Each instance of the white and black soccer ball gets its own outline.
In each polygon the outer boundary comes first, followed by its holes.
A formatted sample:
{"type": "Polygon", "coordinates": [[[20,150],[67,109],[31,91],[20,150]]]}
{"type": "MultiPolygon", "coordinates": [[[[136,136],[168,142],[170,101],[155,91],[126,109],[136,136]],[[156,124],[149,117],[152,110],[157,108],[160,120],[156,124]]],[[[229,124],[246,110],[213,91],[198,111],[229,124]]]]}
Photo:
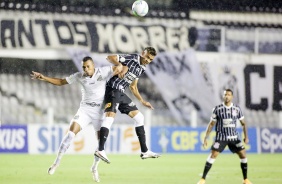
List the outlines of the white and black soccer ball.
{"type": "Polygon", "coordinates": [[[132,13],[136,16],[141,16],[141,17],[145,16],[148,12],[149,8],[147,2],[143,0],[138,0],[134,2],[132,6],[132,13]]]}

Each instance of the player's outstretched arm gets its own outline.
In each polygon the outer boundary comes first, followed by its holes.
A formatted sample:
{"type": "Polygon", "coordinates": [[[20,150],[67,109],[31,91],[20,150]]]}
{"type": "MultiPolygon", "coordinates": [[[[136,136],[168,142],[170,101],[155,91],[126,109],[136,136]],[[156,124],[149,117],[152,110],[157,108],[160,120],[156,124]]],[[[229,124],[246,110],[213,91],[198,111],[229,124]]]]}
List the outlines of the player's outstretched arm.
{"type": "Polygon", "coordinates": [[[42,74],[41,73],[32,71],[32,75],[31,73],[30,75],[32,79],[36,79],[48,82],[54,85],[62,86],[63,85],[64,85],[69,83],[65,80],[67,79],[53,78],[45,76],[42,74]]]}
{"type": "Polygon", "coordinates": [[[122,72],[123,68],[122,69],[123,65],[119,62],[118,57],[117,55],[109,55],[108,57],[107,55],[107,60],[111,63],[115,65],[114,69],[113,67],[114,72],[113,75],[116,75],[122,72]]]}
{"type": "Polygon", "coordinates": [[[210,122],[207,127],[204,139],[203,144],[204,149],[207,145],[207,139],[209,135],[212,130],[214,125],[215,125],[215,121],[210,121],[210,122]]]}
{"type": "Polygon", "coordinates": [[[243,119],[241,120],[240,121],[241,125],[242,125],[244,136],[244,141],[247,145],[249,143],[248,134],[247,125],[244,119],[243,119]]]}
{"type": "Polygon", "coordinates": [[[144,100],[143,99],[139,92],[138,88],[137,87],[138,79],[136,79],[131,83],[130,88],[131,91],[138,100],[145,106],[151,109],[154,109],[152,105],[148,102],[144,100]]]}

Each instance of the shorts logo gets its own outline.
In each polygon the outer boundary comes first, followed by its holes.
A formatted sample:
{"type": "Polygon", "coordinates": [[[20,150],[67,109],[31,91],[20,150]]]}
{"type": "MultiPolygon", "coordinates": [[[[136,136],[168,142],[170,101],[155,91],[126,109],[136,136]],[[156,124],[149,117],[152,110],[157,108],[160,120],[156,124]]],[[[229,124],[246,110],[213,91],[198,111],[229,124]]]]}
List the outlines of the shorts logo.
{"type": "Polygon", "coordinates": [[[107,103],[105,106],[105,110],[107,108],[110,108],[112,104],[111,103],[107,103]]]}
{"type": "Polygon", "coordinates": [[[213,146],[215,149],[218,149],[220,145],[220,143],[216,142],[215,142],[213,146]]]}
{"type": "Polygon", "coordinates": [[[237,144],[236,143],[236,147],[239,147],[244,148],[244,146],[242,142],[241,142],[237,144]]]}
{"type": "Polygon", "coordinates": [[[135,102],[132,102],[128,104],[128,106],[132,106],[131,107],[136,105],[133,103],[135,102]]]}
{"type": "Polygon", "coordinates": [[[75,115],[74,118],[75,119],[79,119],[79,115],[75,115]]]}

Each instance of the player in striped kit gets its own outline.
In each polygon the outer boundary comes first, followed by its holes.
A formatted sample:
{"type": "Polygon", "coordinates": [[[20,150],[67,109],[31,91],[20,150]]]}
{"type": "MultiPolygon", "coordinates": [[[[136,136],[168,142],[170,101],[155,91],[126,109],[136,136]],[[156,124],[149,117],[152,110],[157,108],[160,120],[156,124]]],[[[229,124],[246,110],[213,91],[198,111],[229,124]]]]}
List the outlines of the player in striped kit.
{"type": "Polygon", "coordinates": [[[148,149],[146,145],[146,139],[144,125],[144,115],[140,112],[136,106],[132,101],[124,92],[128,87],[137,99],[145,106],[151,109],[153,109],[152,105],[148,102],[143,99],[138,90],[137,85],[138,80],[139,76],[145,72],[146,65],[150,64],[153,60],[156,55],[156,50],[152,47],[146,47],[143,51],[141,55],[136,54],[118,55],[111,55],[106,58],[115,65],[121,63],[126,69],[121,72],[118,76],[114,76],[107,82],[104,102],[105,104],[105,118],[103,121],[100,132],[100,136],[99,147],[95,154],[97,156],[107,163],[110,163],[110,160],[108,159],[104,150],[104,146],[108,136],[110,127],[114,121],[114,118],[118,109],[122,113],[126,114],[135,120],[135,130],[138,137],[141,148],[141,159],[152,158],[158,158],[160,155],[153,152],[148,149]]]}
{"type": "MultiPolygon", "coordinates": [[[[101,68],[95,68],[94,62],[92,58],[87,56],[83,58],[82,63],[83,72],[78,72],[73,74],[68,77],[62,79],[58,78],[47,77],[40,73],[32,71],[31,75],[32,79],[36,79],[51,83],[51,84],[60,86],[77,82],[81,85],[82,99],[80,103],[80,106],[76,114],[71,121],[70,125],[69,130],[62,140],[59,148],[57,156],[53,164],[49,168],[47,173],[51,175],[54,174],[57,168],[60,164],[61,159],[69,147],[72,141],[76,134],[86,127],[88,124],[92,124],[93,128],[97,133],[97,138],[99,138],[99,132],[103,118],[103,113],[102,106],[105,92],[105,88],[106,82],[109,78],[121,72],[122,70],[122,65],[99,67],[101,68]]],[[[100,182],[98,171],[98,164],[100,159],[97,157],[95,157],[91,170],[93,178],[96,182],[100,182]]]]}
{"type": "Polygon", "coordinates": [[[239,120],[242,126],[244,135],[244,143],[246,144],[249,142],[246,122],[245,122],[243,114],[239,106],[232,104],[233,95],[233,91],[230,89],[226,89],[223,96],[224,102],[213,109],[213,113],[209,124],[207,128],[206,133],[203,144],[205,148],[207,145],[207,139],[215,124],[216,137],[215,141],[211,147],[211,153],[207,159],[202,177],[198,183],[199,184],[205,184],[206,176],[212,166],[212,165],[217,157],[225,148],[227,144],[231,152],[237,153],[240,159],[241,163],[241,167],[243,175],[243,184],[252,184],[247,178],[247,160],[246,153],[244,145],[241,140],[237,131],[236,124],[237,120],[239,120]]]}

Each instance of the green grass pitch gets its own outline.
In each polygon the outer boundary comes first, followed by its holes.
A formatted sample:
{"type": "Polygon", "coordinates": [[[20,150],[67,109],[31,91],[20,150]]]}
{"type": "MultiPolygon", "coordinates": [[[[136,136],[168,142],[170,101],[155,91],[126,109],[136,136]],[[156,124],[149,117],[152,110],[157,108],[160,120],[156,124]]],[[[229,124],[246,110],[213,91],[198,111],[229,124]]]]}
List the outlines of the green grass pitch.
{"type": "MultiPolygon", "coordinates": [[[[101,183],[108,184],[196,184],[199,179],[203,169],[207,154],[164,154],[161,158],[153,159],[141,160],[138,155],[116,155],[112,154],[107,156],[111,159],[112,164],[107,164],[101,161],[99,167],[101,183]]],[[[96,183],[92,179],[90,169],[93,159],[92,155],[65,155],[62,160],[61,164],[54,175],[48,175],[47,170],[54,159],[56,155],[32,155],[10,154],[0,154],[0,184],[71,184],[75,183],[84,184],[96,183]]],[[[249,172],[248,171],[249,179],[255,184],[282,184],[282,154],[248,154],[249,172]]],[[[206,184],[238,184],[242,183],[242,177],[239,159],[237,155],[227,154],[221,154],[214,164],[207,177],[206,184]]]]}

